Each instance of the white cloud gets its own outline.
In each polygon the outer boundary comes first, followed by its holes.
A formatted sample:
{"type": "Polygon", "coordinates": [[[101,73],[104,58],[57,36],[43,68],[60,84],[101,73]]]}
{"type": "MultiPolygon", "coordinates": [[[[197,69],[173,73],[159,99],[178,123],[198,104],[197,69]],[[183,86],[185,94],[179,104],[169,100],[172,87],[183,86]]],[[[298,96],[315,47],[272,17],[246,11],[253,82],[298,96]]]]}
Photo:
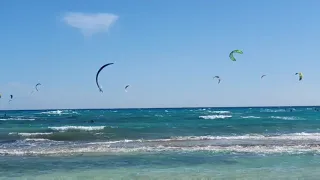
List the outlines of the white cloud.
{"type": "Polygon", "coordinates": [[[111,26],[113,24],[118,20],[118,16],[113,14],[105,13],[98,13],[90,14],[75,12],[69,12],[68,14],[67,12],[63,18],[64,22],[73,27],[76,28],[80,29],[81,32],[86,36],[90,36],[96,33],[103,32],[107,32],[108,30],[111,26]]]}

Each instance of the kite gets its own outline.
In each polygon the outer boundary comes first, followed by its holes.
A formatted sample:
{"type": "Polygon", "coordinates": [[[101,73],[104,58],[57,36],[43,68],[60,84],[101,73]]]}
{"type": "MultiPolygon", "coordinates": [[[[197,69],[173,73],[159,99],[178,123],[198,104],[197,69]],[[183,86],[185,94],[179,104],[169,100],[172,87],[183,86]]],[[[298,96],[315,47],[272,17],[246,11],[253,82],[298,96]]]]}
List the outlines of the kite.
{"type": "MultiPolygon", "coordinates": [[[[36,91],[38,91],[38,88],[37,88],[40,84],[41,86],[41,83],[37,83],[35,86],[36,91]]],[[[33,94],[34,92],[34,90],[32,90],[30,94],[33,94]]]]}
{"type": "Polygon", "coordinates": [[[12,101],[13,97],[13,95],[10,95],[10,98],[9,103],[12,101]]]}
{"type": "Polygon", "coordinates": [[[106,64],[101,67],[100,68],[96,74],[96,82],[97,86],[99,89],[99,91],[103,93],[103,91],[98,82],[98,77],[101,71],[106,67],[115,63],[108,63],[106,64]]]}
{"type": "Polygon", "coordinates": [[[220,77],[221,76],[214,76],[213,79],[217,78],[218,80],[218,84],[219,84],[221,80],[220,77]]]}
{"type": "Polygon", "coordinates": [[[233,61],[236,61],[236,59],[235,59],[233,54],[235,53],[242,54],[243,54],[243,51],[239,50],[234,50],[229,54],[229,58],[233,61]]]}
{"type": "Polygon", "coordinates": [[[35,88],[38,92],[37,86],[41,85],[41,83],[37,83],[35,86],[35,88]]]}
{"type": "Polygon", "coordinates": [[[299,73],[295,73],[295,75],[299,75],[299,81],[301,81],[303,77],[303,75],[300,71],[299,73]]]}
{"type": "Polygon", "coordinates": [[[125,90],[127,93],[127,88],[130,86],[128,85],[125,86],[125,90]]]}

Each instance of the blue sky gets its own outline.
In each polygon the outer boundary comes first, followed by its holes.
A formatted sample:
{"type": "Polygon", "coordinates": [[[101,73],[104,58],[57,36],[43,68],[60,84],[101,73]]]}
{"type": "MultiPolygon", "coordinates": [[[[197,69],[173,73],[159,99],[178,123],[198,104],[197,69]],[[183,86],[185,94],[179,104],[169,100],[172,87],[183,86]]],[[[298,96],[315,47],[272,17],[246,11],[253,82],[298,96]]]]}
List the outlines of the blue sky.
{"type": "Polygon", "coordinates": [[[247,0],[243,1],[228,0],[218,1],[211,0],[197,1],[170,0],[154,1],[140,0],[136,1],[128,0],[93,0],[89,1],[69,0],[23,2],[16,0],[6,0],[1,2],[0,11],[0,54],[1,64],[0,79],[1,107],[7,109],[68,108],[164,107],[199,106],[250,106],[273,105],[320,105],[319,89],[320,63],[318,50],[320,46],[320,13],[318,9],[320,1],[314,0],[305,1],[301,0],[287,2],[278,0],[262,1],[247,0]],[[100,81],[105,93],[100,93],[95,84],[95,74],[99,67],[110,62],[116,63],[100,73],[100,81]],[[229,52],[235,49],[243,49],[244,55],[236,55],[237,61],[233,63],[228,57],[229,52]],[[39,82],[43,83],[39,92],[30,95],[34,85],[39,82]],[[293,73],[302,71],[306,77],[300,83],[293,73]],[[222,81],[219,85],[211,78],[216,75],[221,75],[222,81]],[[14,100],[9,106],[8,99],[10,94],[15,95],[14,100]],[[126,83],[131,85],[126,94],[124,90],[126,83]],[[269,75],[262,80],[259,78],[263,74],[269,75]]]}

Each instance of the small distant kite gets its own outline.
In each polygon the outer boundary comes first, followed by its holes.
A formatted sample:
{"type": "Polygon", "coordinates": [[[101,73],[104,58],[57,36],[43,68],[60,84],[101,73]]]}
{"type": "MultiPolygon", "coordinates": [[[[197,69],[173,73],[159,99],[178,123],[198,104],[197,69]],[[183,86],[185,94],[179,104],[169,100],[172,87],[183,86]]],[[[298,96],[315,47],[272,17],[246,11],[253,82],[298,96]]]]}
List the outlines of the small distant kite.
{"type": "Polygon", "coordinates": [[[37,83],[35,86],[35,88],[38,92],[38,88],[37,88],[40,84],[41,86],[41,83],[37,83]]]}
{"type": "Polygon", "coordinates": [[[296,73],[295,74],[295,75],[299,75],[299,80],[300,82],[303,78],[303,74],[300,72],[296,73]]]}
{"type": "Polygon", "coordinates": [[[233,61],[236,61],[236,59],[235,59],[233,54],[235,53],[242,54],[243,54],[243,51],[239,50],[234,50],[229,54],[229,58],[233,61]]]}
{"type": "Polygon", "coordinates": [[[10,98],[9,103],[12,101],[13,97],[13,95],[10,95],[10,98]]]}
{"type": "Polygon", "coordinates": [[[115,63],[108,63],[106,64],[101,67],[100,68],[96,74],[96,83],[99,89],[99,91],[103,93],[103,91],[98,82],[98,77],[100,73],[102,70],[103,69],[108,66],[113,64],[115,63]]]}
{"type": "Polygon", "coordinates": [[[127,92],[127,88],[131,85],[126,85],[125,88],[126,93],[127,92]]]}
{"type": "Polygon", "coordinates": [[[267,75],[263,75],[262,74],[261,79],[266,76],[267,75]]]}
{"type": "MultiPolygon", "coordinates": [[[[42,85],[40,84],[42,83],[37,83],[35,86],[36,91],[38,91],[38,86],[42,85]]],[[[34,93],[34,89],[33,91],[29,94],[33,94],[34,93]]]]}
{"type": "Polygon", "coordinates": [[[221,80],[220,76],[214,76],[213,79],[217,78],[218,80],[218,84],[220,84],[221,80]]]}

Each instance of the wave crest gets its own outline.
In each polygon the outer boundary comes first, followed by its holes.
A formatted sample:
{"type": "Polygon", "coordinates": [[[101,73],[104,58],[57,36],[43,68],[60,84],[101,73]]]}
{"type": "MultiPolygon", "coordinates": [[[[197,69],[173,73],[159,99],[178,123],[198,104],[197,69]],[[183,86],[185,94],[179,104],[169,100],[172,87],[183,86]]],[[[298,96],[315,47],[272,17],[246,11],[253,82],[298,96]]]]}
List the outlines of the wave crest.
{"type": "Polygon", "coordinates": [[[17,155],[62,155],[60,154],[70,155],[76,153],[130,153],[134,152],[143,153],[148,152],[175,151],[179,152],[198,151],[208,151],[222,153],[256,153],[260,154],[277,153],[320,153],[320,133],[296,133],[268,136],[256,134],[258,135],[224,136],[194,136],[174,137],[167,139],[161,139],[145,140],[141,139],[133,140],[106,141],[100,142],[63,142],[53,141],[46,139],[36,139],[30,138],[12,143],[8,143],[0,145],[0,155],[17,155]],[[18,143],[17,146],[13,143],[18,143]]]}
{"type": "Polygon", "coordinates": [[[76,130],[89,131],[93,131],[102,130],[107,126],[63,126],[59,127],[47,127],[50,129],[56,131],[61,131],[76,130]]]}
{"type": "Polygon", "coordinates": [[[208,115],[204,116],[199,116],[199,118],[204,119],[221,119],[230,118],[233,116],[229,115],[208,115]]]}

